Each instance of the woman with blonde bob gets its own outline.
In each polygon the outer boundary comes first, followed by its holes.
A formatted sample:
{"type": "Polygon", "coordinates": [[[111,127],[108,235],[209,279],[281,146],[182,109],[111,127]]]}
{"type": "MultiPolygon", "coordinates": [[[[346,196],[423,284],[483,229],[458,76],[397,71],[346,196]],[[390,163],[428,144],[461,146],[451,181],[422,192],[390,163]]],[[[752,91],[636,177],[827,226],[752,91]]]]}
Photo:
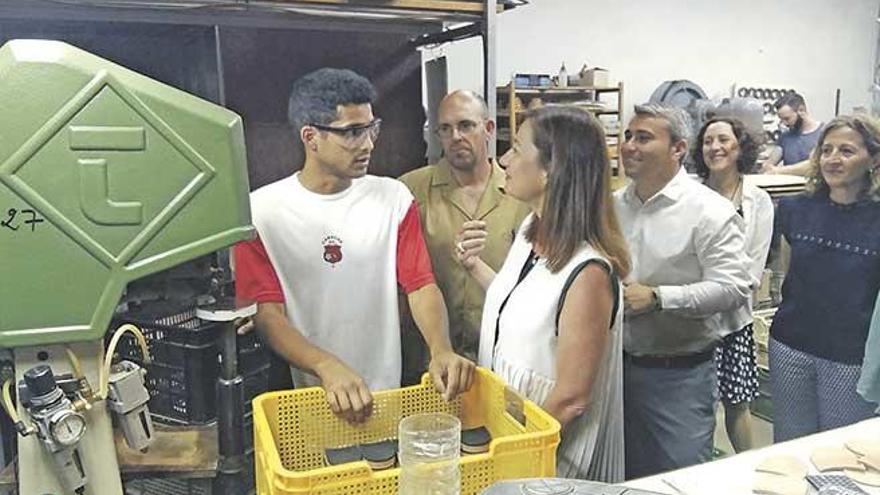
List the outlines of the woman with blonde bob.
{"type": "Polygon", "coordinates": [[[496,275],[478,256],[486,235],[476,222],[465,223],[457,248],[460,261],[487,291],[480,334],[479,364],[493,370],[523,395],[539,404],[563,425],[562,440],[557,452],[557,476],[614,482],[624,479],[624,452],[622,371],[622,310],[620,281],[630,270],[629,256],[613,208],[610,185],[610,169],[602,125],[588,113],[573,107],[548,106],[529,113],[518,131],[512,147],[499,161],[506,172],[505,192],[529,205],[532,211],[521,226],[502,268],[496,275]]]}
{"type": "Polygon", "coordinates": [[[789,267],[782,290],[783,300],[773,320],[769,350],[771,382],[774,411],[774,439],[782,441],[846,425],[871,417],[874,407],[859,396],[856,390],[874,302],[880,287],[880,127],[867,115],[837,117],[824,128],[811,160],[812,167],[807,194],[780,199],[776,216],[777,230],[791,247],[789,267]]]}

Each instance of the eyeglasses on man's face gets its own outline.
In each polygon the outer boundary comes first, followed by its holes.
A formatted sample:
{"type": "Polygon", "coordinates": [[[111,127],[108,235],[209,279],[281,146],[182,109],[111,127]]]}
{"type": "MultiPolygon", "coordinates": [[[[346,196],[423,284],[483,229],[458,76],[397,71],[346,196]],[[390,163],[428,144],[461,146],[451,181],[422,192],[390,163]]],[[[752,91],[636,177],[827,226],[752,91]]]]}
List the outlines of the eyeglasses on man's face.
{"type": "Polygon", "coordinates": [[[368,123],[353,125],[342,127],[336,127],[327,125],[312,123],[308,125],[322,131],[330,132],[340,137],[344,146],[351,148],[359,146],[368,138],[373,142],[375,142],[381,130],[381,119],[377,118],[368,123]]]}
{"type": "Polygon", "coordinates": [[[461,135],[468,135],[474,133],[479,127],[481,123],[476,121],[466,119],[457,122],[454,124],[444,123],[437,126],[435,130],[438,136],[445,139],[451,138],[456,130],[461,135]]]}

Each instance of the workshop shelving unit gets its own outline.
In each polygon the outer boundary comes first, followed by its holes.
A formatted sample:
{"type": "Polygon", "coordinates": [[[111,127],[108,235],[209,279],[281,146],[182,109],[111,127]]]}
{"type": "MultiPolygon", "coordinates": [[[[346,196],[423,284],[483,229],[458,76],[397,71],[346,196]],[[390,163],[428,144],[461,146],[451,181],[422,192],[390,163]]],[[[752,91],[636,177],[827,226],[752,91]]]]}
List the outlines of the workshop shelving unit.
{"type": "Polygon", "coordinates": [[[606,132],[607,148],[612,167],[616,175],[620,175],[618,167],[623,128],[622,118],[624,109],[624,82],[611,86],[578,86],[556,87],[517,86],[514,80],[508,84],[497,88],[498,122],[497,139],[499,156],[508,149],[518,127],[522,122],[525,113],[535,99],[540,99],[540,104],[569,104],[590,112],[601,121],[606,132]]]}

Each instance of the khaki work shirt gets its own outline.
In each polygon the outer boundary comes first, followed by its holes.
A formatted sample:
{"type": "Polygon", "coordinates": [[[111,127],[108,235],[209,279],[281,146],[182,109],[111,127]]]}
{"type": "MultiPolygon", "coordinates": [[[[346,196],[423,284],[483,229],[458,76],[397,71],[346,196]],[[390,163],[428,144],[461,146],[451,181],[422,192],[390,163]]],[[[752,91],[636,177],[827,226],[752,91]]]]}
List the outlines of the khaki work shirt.
{"type": "MultiPolygon", "coordinates": [[[[497,272],[502,265],[520,224],[530,210],[525,204],[503,193],[504,172],[494,161],[489,182],[480,200],[475,215],[464,207],[463,194],[451,171],[450,165],[443,159],[439,163],[419,168],[398,178],[409,187],[418,202],[422,226],[437,283],[444,297],[449,314],[450,337],[455,350],[466,357],[476,359],[485,291],[457,260],[455,253],[455,241],[463,223],[470,220],[481,220],[487,223],[487,244],[480,257],[497,272]]],[[[412,347],[422,345],[415,332],[404,330],[403,349],[405,363],[416,361],[406,354],[420,352],[412,347]]],[[[427,356],[423,354],[424,362],[417,365],[424,367],[427,363],[427,356]]]]}

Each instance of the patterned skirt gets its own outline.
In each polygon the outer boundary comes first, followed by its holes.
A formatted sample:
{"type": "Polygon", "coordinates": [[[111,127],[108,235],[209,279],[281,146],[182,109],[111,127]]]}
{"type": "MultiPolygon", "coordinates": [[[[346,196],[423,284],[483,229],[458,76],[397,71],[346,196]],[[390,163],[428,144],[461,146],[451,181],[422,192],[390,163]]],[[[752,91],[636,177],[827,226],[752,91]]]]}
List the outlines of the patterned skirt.
{"type": "Polygon", "coordinates": [[[752,323],[742,329],[726,336],[716,350],[715,359],[718,378],[719,394],[722,401],[732,404],[752,401],[757,395],[759,385],[757,373],[756,350],[752,323]]]}

